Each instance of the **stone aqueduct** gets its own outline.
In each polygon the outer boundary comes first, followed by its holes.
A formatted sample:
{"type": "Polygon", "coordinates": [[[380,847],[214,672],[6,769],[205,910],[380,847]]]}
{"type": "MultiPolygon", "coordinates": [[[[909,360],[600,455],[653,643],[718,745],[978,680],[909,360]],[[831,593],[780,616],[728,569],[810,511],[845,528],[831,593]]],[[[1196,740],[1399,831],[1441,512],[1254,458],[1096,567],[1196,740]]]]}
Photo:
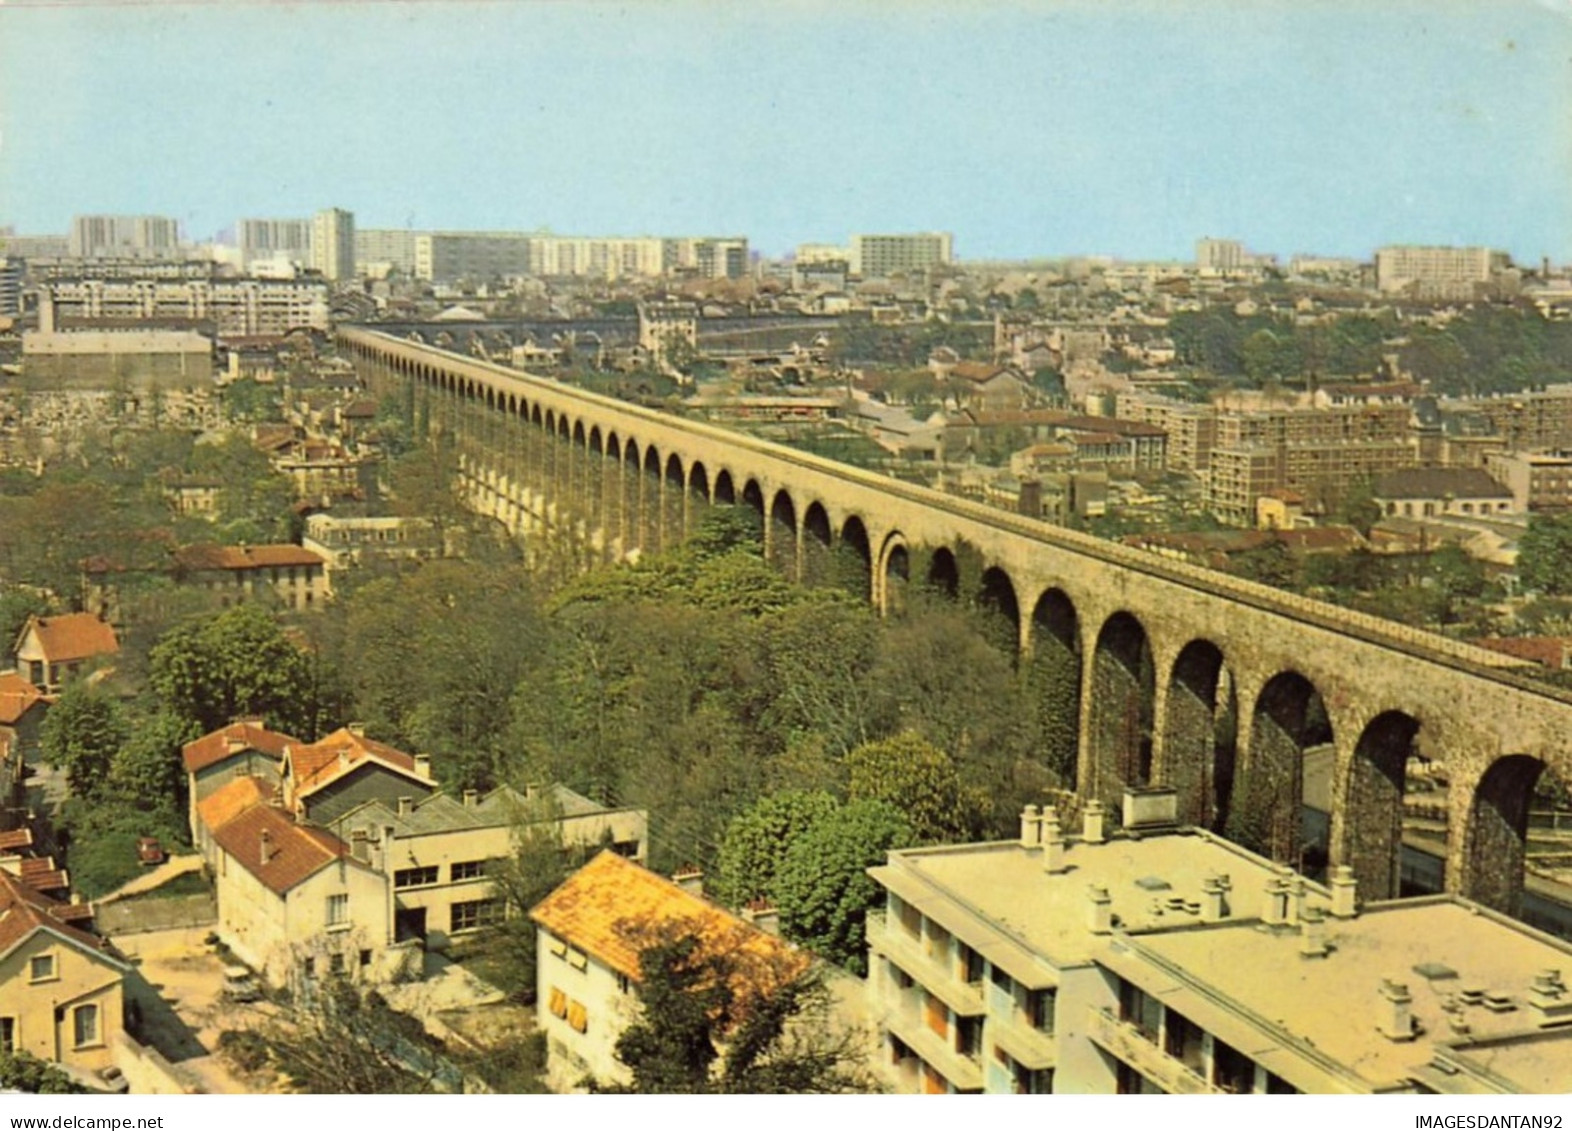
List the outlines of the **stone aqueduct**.
{"type": "Polygon", "coordinates": [[[572,529],[607,560],[673,543],[712,502],[751,505],[764,519],[767,554],[799,578],[832,546],[856,555],[866,572],[866,596],[883,611],[895,603],[913,563],[926,562],[926,581],[955,593],[961,554],[976,563],[975,599],[1014,619],[1021,655],[1074,665],[1070,686],[1079,688],[1078,792],[1113,806],[1127,786],[1175,786],[1183,819],[1205,824],[1231,805],[1253,810],[1261,838],[1281,860],[1297,857],[1304,751],[1332,749],[1331,863],[1352,866],[1367,900],[1397,895],[1403,785],[1410,756],[1443,760],[1447,782],[1446,888],[1512,912],[1521,896],[1529,798],[1542,770],[1572,784],[1572,696],[1524,678],[1505,657],[1438,636],[1061,529],[753,438],[378,333],[347,328],[338,342],[372,389],[413,388],[427,396],[433,425],[455,433],[476,501],[515,530],[572,529]],[[1233,743],[1216,741],[1219,716],[1233,715],[1233,743]]]}

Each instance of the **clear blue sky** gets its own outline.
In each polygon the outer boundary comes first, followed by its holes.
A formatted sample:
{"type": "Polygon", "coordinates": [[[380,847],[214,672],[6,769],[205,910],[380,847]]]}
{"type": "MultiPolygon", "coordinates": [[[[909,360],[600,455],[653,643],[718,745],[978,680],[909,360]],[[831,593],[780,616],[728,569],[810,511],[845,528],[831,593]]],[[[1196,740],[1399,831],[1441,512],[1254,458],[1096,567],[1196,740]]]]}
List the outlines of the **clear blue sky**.
{"type": "Polygon", "coordinates": [[[1235,236],[1260,251],[1365,255],[1385,242],[1490,244],[1526,260],[1572,260],[1572,0],[1059,0],[1000,2],[702,0],[187,3],[0,1],[0,221],[26,233],[64,232],[74,212],[152,212],[178,216],[195,238],[229,227],[240,216],[299,216],[332,204],[353,209],[360,227],[549,228],[568,234],[745,234],[770,254],[859,231],[952,230],[963,258],[1080,254],[1188,258],[1199,235],[1235,236]]]}

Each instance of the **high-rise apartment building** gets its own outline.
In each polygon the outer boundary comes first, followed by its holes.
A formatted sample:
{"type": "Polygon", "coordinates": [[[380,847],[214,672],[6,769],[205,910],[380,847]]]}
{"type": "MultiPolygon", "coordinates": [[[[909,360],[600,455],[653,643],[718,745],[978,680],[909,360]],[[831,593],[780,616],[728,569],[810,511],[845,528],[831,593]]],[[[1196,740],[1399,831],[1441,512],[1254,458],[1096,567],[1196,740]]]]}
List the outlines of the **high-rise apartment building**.
{"type": "Polygon", "coordinates": [[[176,258],[180,253],[178,222],[172,218],[146,215],[130,216],[108,215],[81,215],[74,217],[68,241],[69,256],[80,258],[176,258]]]}
{"type": "Polygon", "coordinates": [[[0,257],[0,317],[13,317],[21,312],[21,288],[23,263],[19,260],[12,260],[0,257]]]}
{"type": "Polygon", "coordinates": [[[311,245],[311,265],[327,279],[336,282],[353,280],[356,276],[355,270],[356,258],[354,214],[342,209],[332,208],[318,212],[312,222],[311,245]]]}
{"type": "MultiPolygon", "coordinates": [[[[869,994],[882,1045],[876,1063],[894,1091],[1086,1094],[1560,1093],[1572,1085],[1572,999],[1561,973],[1572,958],[1569,944],[1455,896],[1432,895],[1361,903],[1351,868],[1339,867],[1324,887],[1203,831],[1154,824],[1130,834],[1109,832],[1094,802],[1076,832],[1062,828],[1053,810],[1026,806],[1019,841],[898,850],[869,874],[886,892],[885,911],[868,918],[869,994]]],[[[1151,793],[1133,799],[1142,808],[1160,799],[1151,793]]]]}
{"type": "Polygon", "coordinates": [[[883,278],[894,274],[921,271],[951,263],[953,258],[953,238],[950,233],[928,232],[922,233],[879,235],[861,234],[851,236],[851,271],[864,278],[883,278]]]}
{"type": "Polygon", "coordinates": [[[356,229],[355,236],[356,273],[360,276],[384,275],[392,270],[408,277],[416,273],[417,241],[424,233],[406,229],[356,229]]]}
{"type": "Polygon", "coordinates": [[[1375,260],[1377,289],[1384,293],[1407,293],[1419,299],[1466,300],[1474,297],[1478,286],[1490,282],[1494,270],[1507,264],[1504,254],[1481,247],[1390,246],[1377,250],[1375,260]]]}
{"type": "Polygon", "coordinates": [[[1223,272],[1235,271],[1244,267],[1245,255],[1243,244],[1239,241],[1235,240],[1206,237],[1196,241],[1196,264],[1199,269],[1223,272]]]}
{"type": "Polygon", "coordinates": [[[249,267],[255,260],[287,259],[302,265],[311,263],[313,222],[305,219],[240,219],[236,225],[236,235],[242,268],[249,267]]]}

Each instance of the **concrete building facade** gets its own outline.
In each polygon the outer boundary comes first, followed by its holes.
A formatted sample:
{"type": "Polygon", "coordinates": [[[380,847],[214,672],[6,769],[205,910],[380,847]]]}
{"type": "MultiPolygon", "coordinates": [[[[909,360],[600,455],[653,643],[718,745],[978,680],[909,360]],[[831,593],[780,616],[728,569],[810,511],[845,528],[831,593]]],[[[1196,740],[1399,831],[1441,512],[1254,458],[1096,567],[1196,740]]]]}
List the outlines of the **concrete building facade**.
{"type": "Polygon", "coordinates": [[[81,258],[107,258],[162,259],[177,258],[181,255],[178,222],[175,218],[144,215],[79,215],[74,217],[68,239],[68,255],[81,258]]]}
{"type": "Polygon", "coordinates": [[[355,278],[356,256],[354,213],[338,208],[321,210],[313,217],[310,243],[311,251],[311,266],[330,282],[346,282],[355,278]]]}

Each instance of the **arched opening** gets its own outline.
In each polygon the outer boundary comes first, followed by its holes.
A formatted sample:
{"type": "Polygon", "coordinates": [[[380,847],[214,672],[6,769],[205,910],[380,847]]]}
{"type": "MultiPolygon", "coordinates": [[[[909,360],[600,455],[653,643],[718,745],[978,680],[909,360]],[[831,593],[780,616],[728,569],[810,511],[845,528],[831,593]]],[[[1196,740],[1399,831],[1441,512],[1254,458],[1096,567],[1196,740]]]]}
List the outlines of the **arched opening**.
{"type": "Polygon", "coordinates": [[[795,579],[797,575],[797,527],[795,506],[789,494],[783,489],[776,493],[770,509],[770,523],[767,544],[770,561],[788,577],[795,579]]]}
{"type": "Polygon", "coordinates": [[[995,566],[986,569],[982,574],[975,602],[982,621],[982,630],[986,638],[1006,656],[1017,657],[1019,651],[1020,629],[1020,608],[1013,583],[1005,569],[995,566]]]}
{"type": "Polygon", "coordinates": [[[803,517],[802,560],[802,582],[811,586],[823,586],[833,582],[833,532],[827,512],[821,503],[815,501],[808,506],[803,517]]]}
{"type": "Polygon", "coordinates": [[[674,452],[666,459],[664,488],[662,494],[662,516],[663,546],[672,547],[685,538],[687,531],[686,517],[687,513],[686,476],[681,459],[674,452]]]}
{"type": "Polygon", "coordinates": [[[954,553],[947,547],[940,547],[934,550],[929,563],[925,580],[926,589],[955,601],[959,595],[959,568],[954,553]]]}
{"type": "Polygon", "coordinates": [[[872,567],[872,554],[870,540],[865,526],[859,516],[853,515],[847,518],[842,528],[840,542],[836,555],[837,569],[837,583],[865,601],[871,599],[872,567]]]}
{"type": "Polygon", "coordinates": [[[621,495],[624,501],[624,514],[621,527],[624,557],[644,550],[644,501],[642,463],[636,441],[628,439],[623,446],[621,495]]]}
{"type": "Polygon", "coordinates": [[[1230,809],[1226,831],[1230,838],[1273,859],[1314,873],[1324,868],[1329,854],[1329,833],[1304,808],[1306,779],[1312,779],[1312,793],[1318,788],[1315,783],[1330,774],[1330,764],[1335,758],[1331,725],[1322,697],[1312,683],[1297,672],[1287,671],[1274,676],[1261,691],[1253,710],[1250,746],[1242,785],[1230,809]]]}
{"type": "Polygon", "coordinates": [[[1099,633],[1094,651],[1089,726],[1093,794],[1114,813],[1120,812],[1124,789],[1151,784],[1153,716],[1155,695],[1155,671],[1149,640],[1141,623],[1128,612],[1118,612],[1109,617],[1099,633]]]}
{"type": "MultiPolygon", "coordinates": [[[[1410,782],[1419,782],[1409,771],[1415,762],[1425,762],[1417,753],[1418,721],[1404,712],[1390,711],[1377,716],[1365,728],[1356,745],[1342,806],[1344,849],[1341,860],[1353,868],[1361,897],[1368,900],[1390,899],[1402,894],[1418,894],[1402,890],[1402,846],[1406,798],[1410,782]]],[[[1309,811],[1318,808],[1308,788],[1304,804],[1309,811]]]]}
{"type": "Polygon", "coordinates": [[[1523,914],[1524,873],[1529,857],[1530,816],[1536,793],[1547,765],[1531,755],[1518,754],[1497,759],[1486,771],[1475,790],[1470,808],[1465,856],[1467,872],[1464,894],[1484,905],[1514,917],[1523,914]]]}
{"type": "Polygon", "coordinates": [[[750,479],[745,484],[742,496],[743,505],[753,510],[755,514],[759,530],[762,534],[766,527],[766,509],[762,489],[759,483],[755,480],[750,479]]]}
{"type": "Polygon", "coordinates": [[[1040,596],[1032,612],[1032,649],[1026,673],[1028,691],[1036,708],[1039,740],[1044,764],[1061,789],[1077,788],[1082,664],[1082,656],[1078,616],[1068,596],[1062,590],[1050,589],[1040,596]]]}
{"type": "Polygon", "coordinates": [[[886,615],[898,616],[906,612],[908,601],[908,590],[910,583],[910,553],[902,536],[897,532],[890,535],[886,542],[883,573],[883,610],[886,615]]]}
{"type": "Polygon", "coordinates": [[[644,528],[641,545],[646,553],[659,553],[664,547],[662,492],[662,462],[658,452],[652,444],[645,449],[644,472],[640,487],[642,497],[640,509],[644,528]]]}
{"type": "Polygon", "coordinates": [[[1218,832],[1225,827],[1232,798],[1237,759],[1237,709],[1233,680],[1220,650],[1209,641],[1195,640],[1186,645],[1175,662],[1168,686],[1164,725],[1163,779],[1176,789],[1180,820],[1218,832]]]}
{"type": "Polygon", "coordinates": [[[588,442],[589,451],[597,455],[604,455],[604,447],[603,438],[598,424],[590,430],[588,442]]]}
{"type": "Polygon", "coordinates": [[[713,494],[716,505],[736,505],[736,494],[733,480],[729,471],[723,470],[717,474],[713,494]]]}
{"type": "Polygon", "coordinates": [[[688,488],[692,502],[697,505],[707,505],[710,501],[710,485],[707,470],[702,462],[694,461],[690,467],[688,475],[688,488]]]}

